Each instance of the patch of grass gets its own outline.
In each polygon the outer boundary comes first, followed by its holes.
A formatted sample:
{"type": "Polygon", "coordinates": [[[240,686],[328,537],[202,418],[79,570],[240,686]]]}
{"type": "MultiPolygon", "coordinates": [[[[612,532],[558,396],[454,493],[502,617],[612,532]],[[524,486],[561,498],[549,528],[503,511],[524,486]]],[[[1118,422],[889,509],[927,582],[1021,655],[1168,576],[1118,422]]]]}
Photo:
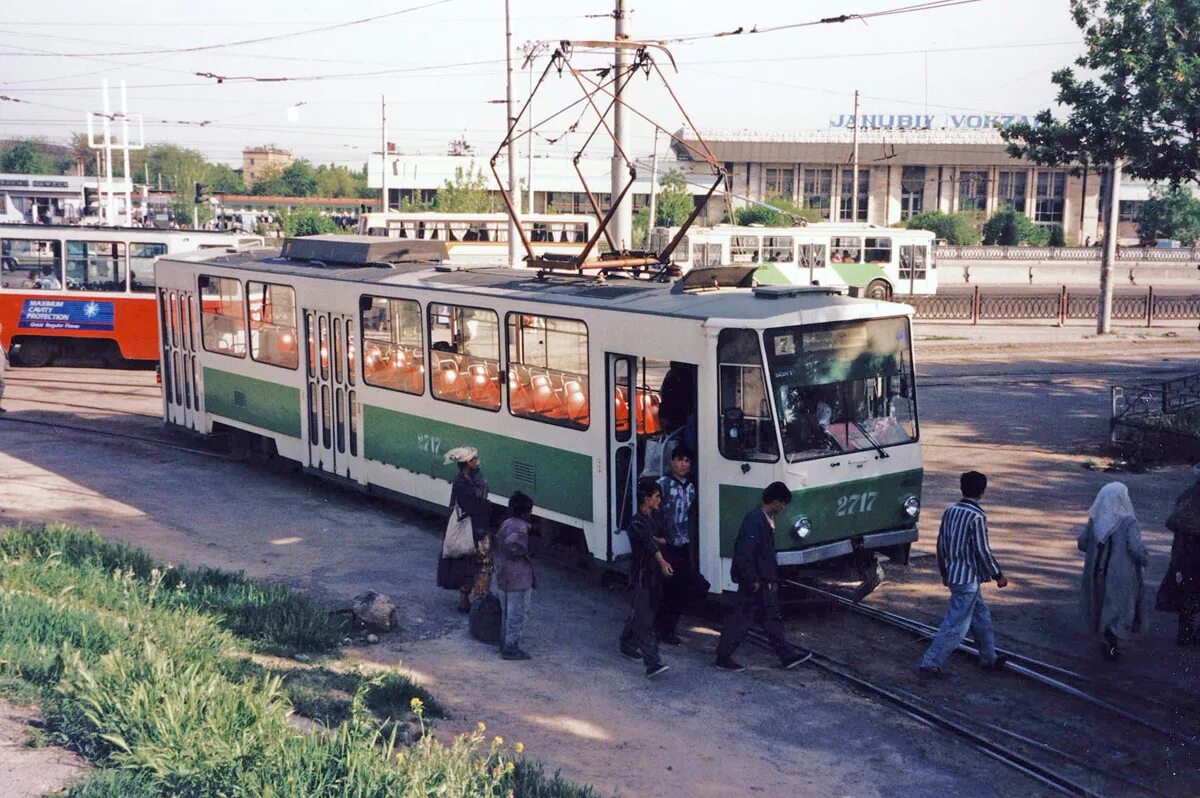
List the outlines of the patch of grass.
{"type": "Polygon", "coordinates": [[[327,667],[274,667],[249,659],[247,651],[282,650],[333,651],[343,625],[314,602],[283,588],[260,585],[238,574],[208,569],[179,569],[155,565],[143,552],[59,527],[43,529],[0,529],[0,693],[39,698],[46,724],[45,739],[77,750],[100,768],[69,792],[69,798],[141,798],[179,796],[194,798],[372,798],[446,796],[563,796],[593,798],[593,791],[544,774],[540,765],[520,758],[522,747],[484,738],[484,727],[445,744],[426,732],[426,717],[444,713],[433,697],[399,673],[371,677],[327,667]],[[322,722],[326,730],[306,734],[288,720],[293,711],[322,722]]]}

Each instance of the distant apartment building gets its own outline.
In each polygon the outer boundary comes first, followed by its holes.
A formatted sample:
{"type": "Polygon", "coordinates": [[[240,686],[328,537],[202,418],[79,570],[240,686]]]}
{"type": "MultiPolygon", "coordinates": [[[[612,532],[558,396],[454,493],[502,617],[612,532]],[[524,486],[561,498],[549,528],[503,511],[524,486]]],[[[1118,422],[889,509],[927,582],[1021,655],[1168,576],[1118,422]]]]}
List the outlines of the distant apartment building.
{"type": "Polygon", "coordinates": [[[285,168],[292,164],[294,159],[290,152],[269,145],[264,147],[247,148],[243,150],[243,180],[246,186],[252,186],[265,169],[269,166],[277,166],[281,168],[285,168]]]}

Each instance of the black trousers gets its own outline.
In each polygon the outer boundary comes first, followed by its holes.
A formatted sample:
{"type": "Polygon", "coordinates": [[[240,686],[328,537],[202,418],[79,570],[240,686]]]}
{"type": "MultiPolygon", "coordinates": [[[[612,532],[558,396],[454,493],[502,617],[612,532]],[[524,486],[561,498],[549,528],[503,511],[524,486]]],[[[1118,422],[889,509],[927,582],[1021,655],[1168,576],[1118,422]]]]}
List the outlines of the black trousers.
{"type": "Polygon", "coordinates": [[[674,635],[680,617],[687,612],[692,604],[707,587],[701,588],[699,584],[699,575],[693,563],[690,546],[669,546],[661,547],[664,558],[673,568],[673,576],[664,579],[662,587],[662,595],[657,614],[655,627],[659,638],[674,635]]]}
{"type": "Polygon", "coordinates": [[[760,623],[767,636],[774,651],[781,661],[785,661],[797,653],[797,648],[787,637],[783,625],[776,583],[762,583],[758,590],[750,590],[748,586],[741,586],[725,619],[717,649],[718,660],[731,657],[743,641],[747,632],[755,621],[760,623]]]}
{"type": "Polygon", "coordinates": [[[639,651],[647,668],[657,667],[661,662],[654,628],[655,618],[660,596],[659,588],[638,585],[634,587],[631,610],[620,636],[620,647],[628,651],[639,651]]]}

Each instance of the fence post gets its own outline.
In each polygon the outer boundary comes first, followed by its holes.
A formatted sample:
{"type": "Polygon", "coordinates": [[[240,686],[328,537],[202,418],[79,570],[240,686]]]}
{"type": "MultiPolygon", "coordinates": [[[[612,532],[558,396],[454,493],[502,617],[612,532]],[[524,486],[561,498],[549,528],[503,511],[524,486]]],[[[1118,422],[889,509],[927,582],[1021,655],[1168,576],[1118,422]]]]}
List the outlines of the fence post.
{"type": "Polygon", "coordinates": [[[973,291],[972,316],[972,324],[977,326],[980,316],[980,308],[981,304],[980,295],[980,287],[976,284],[973,291]]]}
{"type": "Polygon", "coordinates": [[[1067,316],[1068,302],[1068,290],[1066,285],[1061,286],[1059,309],[1059,326],[1061,327],[1065,326],[1067,316]]]}
{"type": "Polygon", "coordinates": [[[1154,298],[1154,291],[1153,286],[1149,286],[1147,291],[1146,320],[1146,327],[1149,328],[1152,326],[1154,298]]]}

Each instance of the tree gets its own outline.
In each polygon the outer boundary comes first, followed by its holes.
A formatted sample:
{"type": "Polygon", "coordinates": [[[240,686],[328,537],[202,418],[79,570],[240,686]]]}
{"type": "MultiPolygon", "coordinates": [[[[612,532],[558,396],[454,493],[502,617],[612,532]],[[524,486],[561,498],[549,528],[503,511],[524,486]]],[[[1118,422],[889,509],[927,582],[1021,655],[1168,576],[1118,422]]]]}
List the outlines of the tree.
{"type": "Polygon", "coordinates": [[[1139,206],[1137,218],[1138,235],[1141,241],[1149,243],[1159,239],[1175,239],[1187,246],[1193,246],[1200,237],[1200,202],[1186,189],[1180,186],[1173,186],[1166,189],[1155,188],[1151,192],[1151,197],[1139,206]]]}
{"type": "Polygon", "coordinates": [[[740,225],[760,225],[770,227],[784,227],[795,226],[799,224],[820,222],[822,217],[819,209],[804,207],[780,196],[768,195],[761,203],[738,209],[734,213],[734,223],[740,225]]]}
{"type": "Polygon", "coordinates": [[[941,239],[952,245],[970,245],[980,243],[982,233],[975,218],[972,214],[958,213],[949,214],[939,211],[926,211],[912,217],[905,226],[909,229],[919,229],[932,231],[937,239],[941,239]]]}
{"type": "Polygon", "coordinates": [[[207,178],[205,182],[211,192],[215,194],[223,194],[244,195],[248,193],[240,171],[223,164],[214,164],[208,169],[207,178]]]}
{"type": "Polygon", "coordinates": [[[299,159],[290,164],[282,171],[280,178],[285,188],[285,195],[300,197],[315,196],[318,184],[317,175],[310,162],[305,159],[299,159]]]}
{"type": "Polygon", "coordinates": [[[1044,245],[1049,241],[1050,231],[1033,223],[1025,214],[1017,212],[1011,208],[1003,208],[991,216],[984,225],[982,235],[984,244],[1013,246],[1025,244],[1044,245]]]}
{"type": "MultiPolygon", "coordinates": [[[[1200,0],[1070,0],[1073,19],[1083,33],[1086,52],[1074,62],[1081,74],[1068,67],[1055,71],[1050,79],[1058,87],[1057,102],[1067,110],[1065,118],[1057,119],[1049,108],[1036,115],[1036,124],[1019,123],[1002,130],[1010,154],[1043,164],[1069,166],[1075,171],[1096,166],[1110,170],[1109,208],[1119,203],[1119,177],[1122,170],[1144,180],[1166,181],[1176,185],[1196,180],[1200,172],[1200,121],[1195,112],[1200,83],[1200,0]]],[[[1101,274],[1101,298],[1097,330],[1109,333],[1111,302],[1111,269],[1116,230],[1109,231],[1101,274]]]]}
{"type": "Polygon", "coordinates": [[[317,184],[316,195],[324,197],[356,197],[360,188],[366,188],[366,180],[364,176],[353,172],[343,166],[331,165],[320,165],[316,170],[317,184]]]}
{"type": "Polygon", "coordinates": [[[491,193],[488,189],[488,182],[481,170],[475,170],[473,166],[465,171],[462,167],[455,168],[455,179],[445,181],[443,187],[438,190],[434,200],[434,210],[441,212],[456,213],[477,213],[492,212],[493,205],[491,193]]]}
{"type": "Polygon", "coordinates": [[[50,160],[40,151],[37,140],[20,140],[5,152],[0,159],[0,171],[18,174],[52,174],[57,173],[50,160]]]}
{"type": "Polygon", "coordinates": [[[282,177],[284,169],[281,164],[276,163],[265,166],[260,172],[250,189],[251,194],[258,196],[285,196],[288,189],[282,177]]]}
{"type": "Polygon", "coordinates": [[[659,182],[660,187],[656,197],[656,226],[681,226],[693,211],[695,204],[691,194],[688,190],[684,174],[680,170],[672,169],[664,174],[659,182]]]}
{"type": "Polygon", "coordinates": [[[201,152],[165,143],[151,144],[147,149],[146,154],[152,181],[161,176],[164,187],[179,193],[185,192],[189,194],[188,201],[190,205],[193,182],[203,182],[208,170],[209,165],[201,152]]]}
{"type": "Polygon", "coordinates": [[[282,215],[282,225],[286,236],[307,236],[332,233],[336,231],[336,227],[333,221],[329,218],[312,209],[304,209],[282,215]]]}

